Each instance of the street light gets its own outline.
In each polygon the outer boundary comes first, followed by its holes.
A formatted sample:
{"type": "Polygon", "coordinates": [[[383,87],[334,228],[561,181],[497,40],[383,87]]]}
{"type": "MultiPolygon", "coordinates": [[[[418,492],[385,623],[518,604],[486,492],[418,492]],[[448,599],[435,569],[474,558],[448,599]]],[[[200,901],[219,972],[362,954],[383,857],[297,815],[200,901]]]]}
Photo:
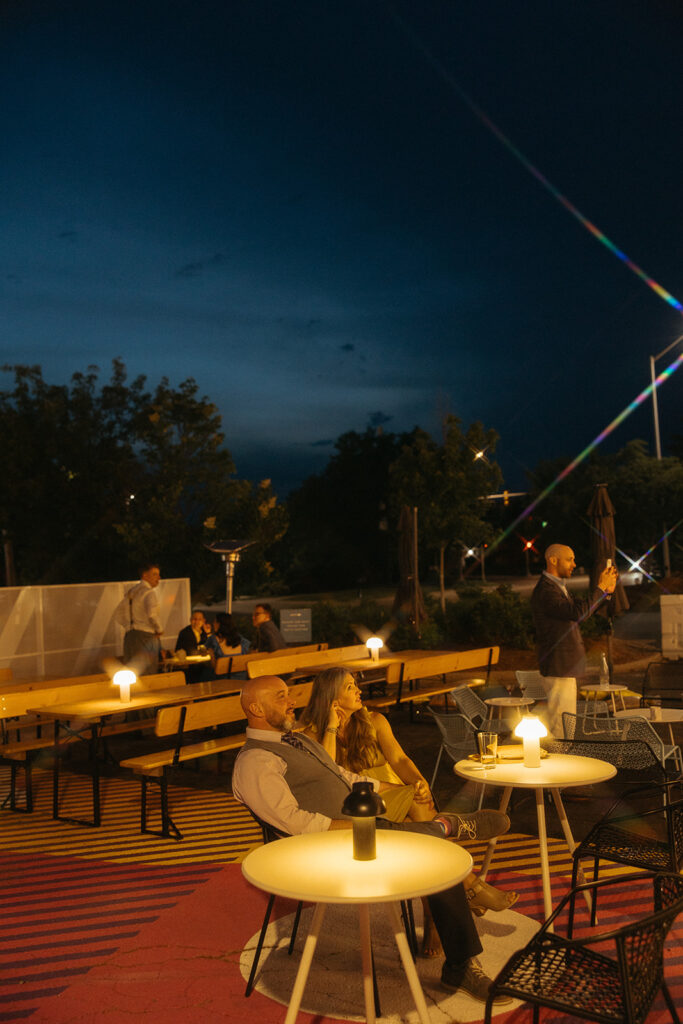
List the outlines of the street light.
{"type": "MultiPolygon", "coordinates": [[[[662,457],[659,422],[657,393],[655,363],[659,359],[665,355],[676,345],[683,340],[683,334],[674,340],[664,349],[656,355],[649,357],[650,362],[651,386],[655,441],[656,460],[661,461],[662,457]]],[[[671,570],[668,535],[665,527],[662,546],[664,569],[664,573],[666,577],[670,576],[671,570]]]]}

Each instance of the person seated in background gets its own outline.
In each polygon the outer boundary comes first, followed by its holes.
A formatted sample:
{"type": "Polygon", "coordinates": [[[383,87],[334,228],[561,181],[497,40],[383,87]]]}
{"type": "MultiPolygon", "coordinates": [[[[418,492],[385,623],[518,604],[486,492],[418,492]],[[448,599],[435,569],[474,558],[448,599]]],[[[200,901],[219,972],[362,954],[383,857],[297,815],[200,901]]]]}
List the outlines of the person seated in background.
{"type": "Polygon", "coordinates": [[[193,611],[189,625],[185,627],[179,632],[175,647],[175,651],[184,650],[187,655],[192,655],[197,653],[198,647],[205,646],[207,638],[204,613],[198,610],[193,611]]]}
{"type": "MultiPolygon", "coordinates": [[[[226,673],[216,674],[216,666],[219,659],[234,655],[247,654],[251,647],[250,641],[240,634],[233,622],[231,614],[226,613],[219,613],[216,617],[213,633],[207,638],[206,646],[212,658],[213,678],[219,678],[224,677],[226,673]]],[[[244,673],[235,674],[235,678],[247,678],[244,673]]]]}
{"type": "Polygon", "coordinates": [[[286,641],[272,618],[273,609],[269,603],[259,603],[254,608],[252,615],[252,622],[256,630],[257,637],[256,644],[256,650],[270,652],[286,648],[286,641]]]}
{"type": "Polygon", "coordinates": [[[205,619],[203,611],[195,610],[192,614],[190,624],[179,632],[175,648],[176,654],[181,663],[181,667],[185,675],[185,682],[189,684],[206,681],[212,675],[209,662],[187,665],[183,663],[187,657],[206,653],[205,645],[208,638],[205,628],[205,619]]]}
{"type": "MultiPolygon", "coordinates": [[[[392,787],[349,771],[334,763],[322,745],[300,732],[291,733],[295,722],[293,701],[283,680],[274,676],[261,676],[248,681],[242,689],[241,704],[247,720],[246,741],[235,762],[232,778],[233,795],[256,815],[282,832],[292,835],[352,828],[352,820],[342,814],[342,806],[355,782],[368,781],[383,794],[392,787]]],[[[476,958],[482,947],[463,889],[460,883],[428,897],[431,911],[445,954],[440,980],[445,988],[466,993],[478,1000],[486,1001],[491,983],[476,958]]],[[[497,811],[485,810],[470,814],[440,813],[432,821],[394,823],[382,817],[377,819],[378,828],[414,832],[456,842],[463,838],[485,840],[504,834],[510,827],[509,817],[497,811]]],[[[512,1001],[506,996],[495,996],[494,1004],[512,1001]]]]}
{"type": "MultiPolygon", "coordinates": [[[[343,667],[332,667],[321,672],[314,679],[310,699],[301,716],[301,724],[306,735],[320,743],[335,762],[348,770],[390,783],[395,787],[383,793],[386,809],[386,817],[395,822],[433,820],[437,814],[429,785],[415,764],[407,755],[396,738],[386,717],[363,706],[360,691],[352,674],[343,667]]],[[[471,873],[463,883],[471,911],[481,917],[487,910],[502,911],[516,903],[518,893],[503,892],[481,880],[471,873]]],[[[423,955],[436,956],[441,952],[433,934],[433,925],[426,905],[423,955]]]]}

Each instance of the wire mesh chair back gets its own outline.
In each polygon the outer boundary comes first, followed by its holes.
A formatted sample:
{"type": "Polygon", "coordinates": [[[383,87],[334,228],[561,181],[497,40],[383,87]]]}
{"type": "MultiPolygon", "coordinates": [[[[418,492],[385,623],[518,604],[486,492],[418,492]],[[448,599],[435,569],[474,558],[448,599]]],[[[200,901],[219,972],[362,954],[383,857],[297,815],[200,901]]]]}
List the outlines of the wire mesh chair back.
{"type": "Polygon", "coordinates": [[[489,709],[484,702],[468,685],[465,684],[454,688],[449,692],[460,713],[465,716],[471,721],[474,728],[478,730],[488,717],[489,709]]]}
{"type": "Polygon", "coordinates": [[[543,701],[547,700],[547,693],[542,682],[543,678],[539,670],[516,670],[515,674],[517,682],[524,696],[532,699],[536,701],[543,701]]]}
{"type": "Polygon", "coordinates": [[[474,728],[469,718],[456,713],[446,713],[438,712],[429,706],[428,710],[433,717],[440,731],[442,740],[429,788],[433,788],[442,756],[444,751],[451,757],[454,763],[476,752],[477,748],[474,728]]]}
{"type": "Polygon", "coordinates": [[[495,994],[505,994],[534,1005],[534,1021],[538,1020],[538,1006],[544,1006],[576,1016],[606,1024],[643,1024],[660,987],[674,1024],[681,1024],[664,976],[663,955],[666,938],[675,920],[683,911],[683,877],[673,874],[644,875],[640,873],[585,884],[571,889],[539,931],[524,948],[513,955],[492,983],[485,1010],[485,1024],[490,1024],[495,994]],[[624,899],[624,907],[637,906],[643,901],[643,889],[648,897],[648,913],[622,927],[576,939],[573,935],[577,896],[586,891],[595,894],[615,887],[615,899],[624,899]],[[567,911],[568,915],[568,937],[552,932],[567,911]]]}
{"type": "Polygon", "coordinates": [[[640,741],[625,741],[618,739],[609,739],[592,735],[585,738],[567,738],[563,740],[542,740],[543,747],[550,753],[562,753],[595,758],[606,761],[618,768],[618,781],[624,785],[632,785],[636,783],[656,784],[667,782],[667,775],[658,758],[647,743],[640,741]]]}
{"type": "Polygon", "coordinates": [[[609,716],[610,710],[610,706],[608,702],[604,700],[592,699],[577,700],[577,716],[582,717],[590,716],[594,718],[599,716],[604,718],[609,716]]]}
{"type": "Polygon", "coordinates": [[[680,756],[678,746],[664,743],[652,724],[648,720],[637,717],[630,718],[622,716],[618,721],[623,728],[622,734],[624,740],[642,740],[647,743],[660,759],[664,766],[669,758],[678,761],[680,756]]]}
{"type": "Polygon", "coordinates": [[[619,740],[621,735],[617,719],[609,715],[579,714],[574,714],[570,712],[562,712],[564,736],[569,739],[586,740],[597,738],[607,739],[611,738],[619,740]]]}
{"type": "Polygon", "coordinates": [[[623,742],[643,742],[647,744],[664,767],[669,759],[677,762],[680,753],[677,747],[663,742],[650,722],[643,718],[622,716],[618,718],[608,717],[594,718],[590,716],[578,716],[564,711],[563,716],[563,725],[565,737],[575,739],[590,739],[600,735],[617,739],[623,742]]]}

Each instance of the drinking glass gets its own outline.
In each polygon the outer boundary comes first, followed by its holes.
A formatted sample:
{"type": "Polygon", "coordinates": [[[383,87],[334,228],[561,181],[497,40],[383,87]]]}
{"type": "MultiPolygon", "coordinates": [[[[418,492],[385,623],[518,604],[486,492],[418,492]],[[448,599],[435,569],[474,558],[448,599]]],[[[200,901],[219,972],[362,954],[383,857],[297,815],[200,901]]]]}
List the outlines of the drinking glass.
{"type": "Polygon", "coordinates": [[[483,767],[491,767],[495,765],[497,752],[498,734],[489,732],[478,732],[477,737],[480,759],[483,767]]]}

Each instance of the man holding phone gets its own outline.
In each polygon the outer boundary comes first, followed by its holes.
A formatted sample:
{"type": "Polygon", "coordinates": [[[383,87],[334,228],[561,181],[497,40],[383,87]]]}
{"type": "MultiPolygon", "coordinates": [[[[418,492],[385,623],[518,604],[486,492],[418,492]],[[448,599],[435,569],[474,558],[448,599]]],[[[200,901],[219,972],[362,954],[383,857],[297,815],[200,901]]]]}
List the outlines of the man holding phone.
{"type": "Polygon", "coordinates": [[[539,667],[548,699],[547,726],[551,735],[562,738],[563,734],[562,714],[566,711],[576,714],[577,690],[576,678],[585,673],[585,649],[578,624],[592,614],[615,590],[618,574],[610,559],[600,575],[597,586],[591,597],[590,603],[579,601],[569,593],[564,581],[570,578],[576,567],[574,552],[569,546],[554,543],[545,552],[546,568],[535,587],[531,599],[532,614],[536,631],[536,643],[539,667]]]}

